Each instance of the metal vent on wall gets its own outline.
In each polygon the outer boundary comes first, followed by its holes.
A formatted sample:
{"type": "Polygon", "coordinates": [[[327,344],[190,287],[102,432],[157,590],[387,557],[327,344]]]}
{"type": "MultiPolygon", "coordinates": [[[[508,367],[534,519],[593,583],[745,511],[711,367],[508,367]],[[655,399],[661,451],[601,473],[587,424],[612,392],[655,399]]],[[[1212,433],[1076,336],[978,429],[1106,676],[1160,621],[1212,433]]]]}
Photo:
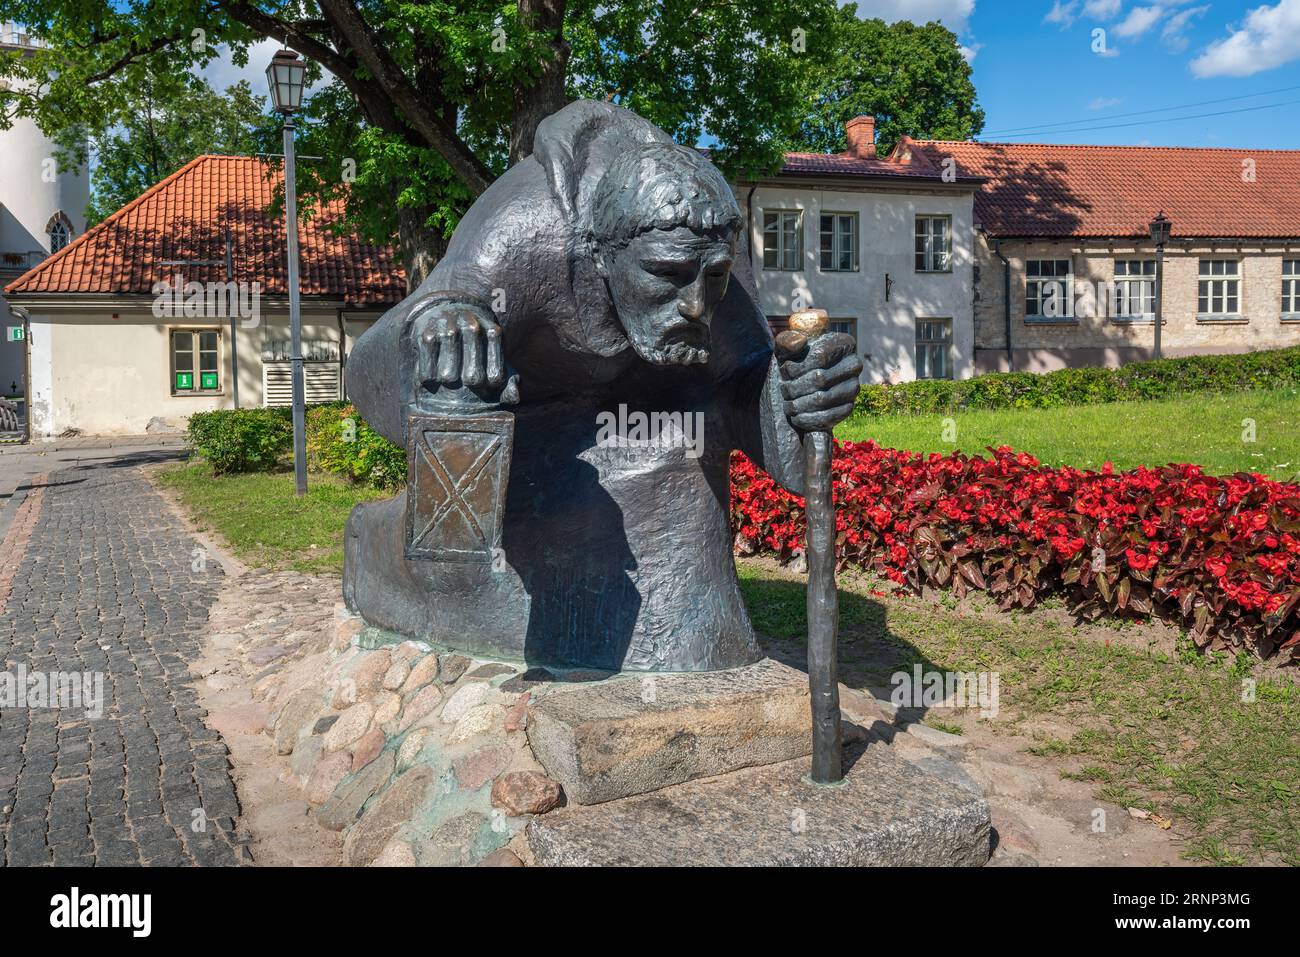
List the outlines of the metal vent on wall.
{"type": "MultiPolygon", "coordinates": [[[[304,366],[304,384],[305,400],[307,404],[334,401],[341,397],[338,363],[306,362],[304,366]]],[[[292,368],[290,362],[264,362],[263,367],[264,406],[288,406],[292,404],[292,368]]]]}

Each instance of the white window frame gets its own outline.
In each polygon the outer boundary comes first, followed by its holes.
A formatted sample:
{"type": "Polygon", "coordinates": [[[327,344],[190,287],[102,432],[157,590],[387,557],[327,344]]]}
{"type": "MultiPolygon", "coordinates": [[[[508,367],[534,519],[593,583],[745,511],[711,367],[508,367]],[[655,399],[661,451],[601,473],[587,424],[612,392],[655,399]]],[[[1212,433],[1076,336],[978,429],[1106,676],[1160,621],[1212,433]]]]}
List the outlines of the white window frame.
{"type": "Polygon", "coordinates": [[[1156,266],[1156,259],[1131,258],[1114,260],[1114,296],[1112,304],[1112,317],[1117,321],[1154,321],[1156,266]],[[1139,306],[1139,311],[1132,310],[1135,299],[1139,306]]]}
{"type": "Polygon", "coordinates": [[[916,333],[914,357],[916,379],[921,380],[950,380],[954,378],[953,346],[953,322],[951,318],[937,317],[917,317],[915,324],[916,333]],[[941,357],[945,369],[942,375],[931,375],[934,356],[941,357]],[[936,329],[941,330],[942,335],[938,337],[928,334],[936,329]]]}
{"type": "Polygon", "coordinates": [[[72,242],[72,230],[70,225],[63,217],[58,217],[51,221],[47,229],[50,245],[50,253],[54,255],[72,242]]]}
{"type": "Polygon", "coordinates": [[[953,243],[952,216],[947,214],[916,214],[914,227],[915,245],[914,270],[918,273],[952,273],[952,249],[953,243]],[[936,229],[936,225],[943,225],[941,230],[936,229]]]}
{"type": "Polygon", "coordinates": [[[764,209],[763,214],[763,270],[768,271],[798,271],[802,270],[803,250],[803,211],[795,209],[764,209]],[[787,225],[792,218],[794,225],[793,231],[787,225]],[[793,246],[789,241],[793,236],[793,246]]]}
{"type": "Polygon", "coordinates": [[[223,349],[224,336],[219,328],[181,327],[168,329],[168,358],[170,394],[174,396],[206,396],[224,394],[223,349]],[[191,357],[189,371],[192,375],[192,389],[178,389],[176,382],[178,372],[187,371],[179,368],[177,360],[178,351],[190,353],[191,357]],[[202,375],[205,371],[216,373],[218,386],[209,389],[201,388],[202,375]],[[177,350],[177,336],[190,335],[190,348],[186,350],[177,350]],[[212,370],[203,369],[203,358],[204,353],[212,353],[215,357],[212,370]],[[215,336],[215,345],[211,348],[202,348],[203,335],[215,336]]]}
{"type": "Polygon", "coordinates": [[[1198,264],[1198,291],[1197,318],[1203,320],[1241,319],[1244,314],[1241,307],[1241,281],[1242,277],[1241,260],[1233,258],[1201,258],[1198,264]]]}
{"type": "Polygon", "coordinates": [[[1072,258],[1055,258],[1043,259],[1035,258],[1025,260],[1025,322],[1074,322],[1074,278],[1072,258]],[[1064,310],[1054,315],[1047,314],[1043,308],[1048,299],[1043,295],[1044,287],[1055,286],[1065,299],[1064,310]],[[1050,273],[1044,274],[1042,270],[1044,262],[1052,264],[1050,273]],[[1037,303],[1039,312],[1030,312],[1031,303],[1037,303]],[[1066,268],[1065,275],[1058,272],[1063,262],[1066,268]]]}
{"type": "Polygon", "coordinates": [[[1281,310],[1282,318],[1286,321],[1300,321],[1300,259],[1283,259],[1282,264],[1282,291],[1281,310]]]}
{"type": "Polygon", "coordinates": [[[859,270],[859,218],[857,212],[840,212],[827,210],[819,213],[819,269],[825,272],[853,272],[859,270]],[[841,265],[843,256],[847,251],[850,264],[847,266],[841,265]],[[831,229],[825,229],[829,218],[831,229]],[[844,248],[846,239],[848,248],[844,248]]]}

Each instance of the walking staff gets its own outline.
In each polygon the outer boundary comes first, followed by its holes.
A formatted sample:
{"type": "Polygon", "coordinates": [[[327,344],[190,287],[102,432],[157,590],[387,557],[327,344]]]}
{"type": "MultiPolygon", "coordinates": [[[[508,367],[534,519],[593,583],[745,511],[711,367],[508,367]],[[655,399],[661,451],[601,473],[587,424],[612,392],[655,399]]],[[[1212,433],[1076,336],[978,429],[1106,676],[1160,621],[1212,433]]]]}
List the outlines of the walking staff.
{"type": "MultiPolygon", "coordinates": [[[[807,569],[808,669],[810,685],[813,740],[811,782],[823,785],[837,784],[843,778],[837,650],[838,606],[835,572],[835,541],[836,519],[831,483],[832,436],[830,431],[810,431],[803,436],[807,569]]],[[[828,316],[825,310],[811,309],[791,314],[788,329],[776,336],[777,355],[784,359],[799,358],[814,340],[827,331],[828,316]]]]}

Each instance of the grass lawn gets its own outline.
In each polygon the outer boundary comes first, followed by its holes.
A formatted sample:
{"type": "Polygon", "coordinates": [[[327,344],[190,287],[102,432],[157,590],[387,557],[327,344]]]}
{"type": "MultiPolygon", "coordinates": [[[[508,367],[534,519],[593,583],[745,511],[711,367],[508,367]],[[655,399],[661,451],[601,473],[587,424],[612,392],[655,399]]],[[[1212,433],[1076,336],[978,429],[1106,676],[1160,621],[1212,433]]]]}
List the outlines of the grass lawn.
{"type": "MultiPolygon", "coordinates": [[[[1242,681],[1252,675],[1252,664],[1201,658],[1189,649],[1167,654],[1134,642],[1106,644],[1072,627],[1063,616],[1046,612],[991,614],[967,606],[893,597],[867,577],[846,574],[841,580],[842,679],[857,687],[888,685],[888,675],[917,663],[943,670],[999,672],[1001,684],[1000,715],[988,729],[1030,735],[1034,752],[1059,757],[1072,777],[1094,782],[1098,799],[1145,808],[1173,820],[1188,858],[1213,863],[1283,862],[1300,866],[1300,768],[1295,749],[1300,737],[1300,685],[1259,668],[1254,702],[1242,702],[1242,681]],[[1076,730],[1067,739],[1031,731],[1037,719],[1076,730]]],[[[205,465],[186,465],[162,471],[161,482],[176,490],[201,524],[223,536],[240,558],[251,564],[339,574],[344,520],[354,503],[383,495],[313,474],[307,499],[295,499],[291,473],[215,478],[205,465]]],[[[804,581],[762,559],[738,562],[744,597],[755,624],[774,648],[801,655],[805,636],[804,581]]],[[[927,722],[946,730],[961,730],[933,719],[927,722]]]]}
{"type": "MultiPolygon", "coordinates": [[[[1243,679],[1251,677],[1252,664],[1199,657],[1190,646],[1171,654],[1086,637],[1058,616],[1041,613],[990,614],[948,604],[888,596],[866,577],[845,575],[841,577],[841,679],[853,687],[889,685],[888,675],[920,663],[928,670],[997,672],[1000,676],[1000,713],[988,730],[1031,735],[1033,753],[1060,757],[1072,778],[1095,782],[1097,798],[1126,807],[1140,807],[1172,819],[1187,859],[1220,864],[1279,862],[1300,865],[1300,765],[1295,756],[1300,734],[1300,684],[1287,677],[1258,675],[1253,703],[1243,702],[1243,679]],[[1067,739],[1031,731],[1034,722],[1045,721],[1076,730],[1067,739]]],[[[738,565],[746,603],[756,627],[786,652],[802,652],[806,625],[803,581],[765,561],[739,560],[738,565]]],[[[925,722],[949,732],[961,729],[931,718],[925,722]]]]}
{"type": "Polygon", "coordinates": [[[307,496],[300,500],[295,496],[293,473],[252,474],[218,478],[206,464],[190,464],[159,470],[159,482],[176,492],[197,522],[205,529],[218,532],[239,559],[250,566],[287,568],[307,572],[342,574],[344,524],[352,507],[360,501],[388,497],[385,493],[358,488],[333,475],[312,475],[309,479],[307,496]]]}
{"type": "Polygon", "coordinates": [[[1049,465],[1069,465],[1096,470],[1109,460],[1118,470],[1173,462],[1198,464],[1214,475],[1253,470],[1283,481],[1300,477],[1300,389],[1291,389],[1220,395],[1197,394],[1183,399],[1043,409],[956,412],[947,424],[945,416],[859,416],[844,423],[835,431],[838,438],[859,441],[873,438],[883,446],[925,452],[984,454],[987,446],[1007,445],[1030,453],[1049,465]],[[1244,420],[1254,420],[1254,442],[1250,439],[1244,420]],[[955,441],[950,428],[945,434],[945,425],[956,426],[955,441]]]}

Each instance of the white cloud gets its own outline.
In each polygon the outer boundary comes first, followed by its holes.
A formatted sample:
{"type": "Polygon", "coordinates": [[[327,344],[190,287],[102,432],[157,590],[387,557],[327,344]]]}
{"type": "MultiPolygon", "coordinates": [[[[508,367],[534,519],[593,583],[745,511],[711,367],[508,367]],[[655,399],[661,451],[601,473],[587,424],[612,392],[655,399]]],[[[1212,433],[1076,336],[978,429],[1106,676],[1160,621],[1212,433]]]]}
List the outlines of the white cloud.
{"type": "Polygon", "coordinates": [[[1079,5],[1078,0],[1070,0],[1064,3],[1060,0],[1054,0],[1053,6],[1043,19],[1045,23],[1059,24],[1062,29],[1067,29],[1075,22],[1079,5]]]}
{"type": "Polygon", "coordinates": [[[1094,111],[1102,110],[1117,106],[1123,102],[1122,98],[1108,97],[1097,97],[1090,102],[1088,109],[1094,111]]]}
{"type": "Polygon", "coordinates": [[[1191,63],[1192,72],[1198,77],[1231,76],[1244,77],[1280,66],[1300,57],[1300,0],[1279,0],[1277,4],[1260,6],[1249,11],[1242,27],[1234,31],[1226,38],[1213,43],[1191,63]]]}
{"type": "Polygon", "coordinates": [[[1140,37],[1156,24],[1165,12],[1160,6],[1145,6],[1133,8],[1125,19],[1118,24],[1114,29],[1117,35],[1124,38],[1131,38],[1140,37]]]}
{"type": "Polygon", "coordinates": [[[1084,15],[1095,20],[1108,20],[1118,15],[1122,5],[1122,0],[1086,0],[1083,9],[1084,15]]]}
{"type": "Polygon", "coordinates": [[[200,73],[215,90],[222,92],[241,80],[248,80],[255,94],[263,95],[267,94],[266,69],[271,59],[283,44],[273,39],[265,39],[250,46],[247,66],[239,67],[232,61],[230,48],[224,44],[218,47],[218,56],[209,62],[200,73]]]}
{"type": "Polygon", "coordinates": [[[906,20],[921,24],[936,20],[941,22],[956,34],[964,33],[975,7],[975,0],[857,0],[857,15],[864,19],[879,18],[891,23],[900,20],[906,20]]]}
{"type": "Polygon", "coordinates": [[[1161,36],[1166,45],[1174,52],[1182,52],[1187,48],[1189,41],[1185,33],[1192,19],[1205,13],[1210,9],[1210,5],[1206,4],[1181,11],[1171,16],[1166,22],[1162,30],[1161,36]]]}
{"type": "Polygon", "coordinates": [[[961,55],[968,63],[972,63],[984,45],[980,43],[963,44],[960,48],[961,55]]]}

